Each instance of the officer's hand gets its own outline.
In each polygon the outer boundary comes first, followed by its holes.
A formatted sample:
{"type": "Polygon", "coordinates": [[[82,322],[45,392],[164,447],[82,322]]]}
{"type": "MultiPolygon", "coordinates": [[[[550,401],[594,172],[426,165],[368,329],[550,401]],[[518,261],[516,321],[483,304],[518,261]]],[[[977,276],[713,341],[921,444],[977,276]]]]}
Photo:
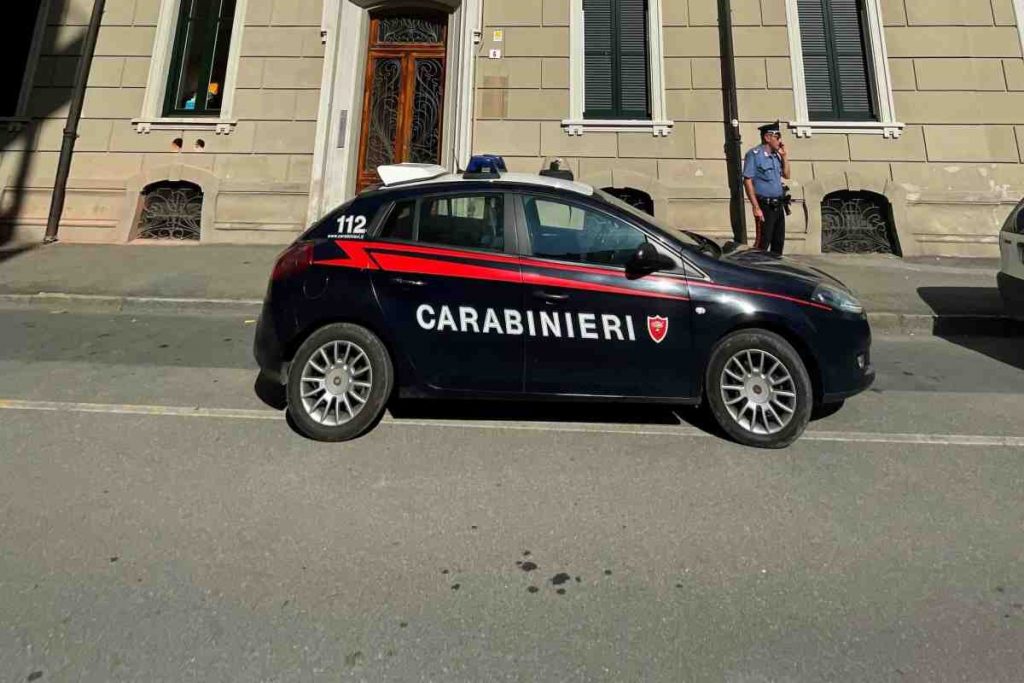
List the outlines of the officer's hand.
{"type": "Polygon", "coordinates": [[[753,214],[756,221],[763,222],[764,220],[764,214],[762,210],[758,207],[754,209],[753,214]]]}
{"type": "Polygon", "coordinates": [[[779,156],[785,160],[788,156],[788,151],[784,143],[780,143],[780,147],[778,151],[779,156]]]}

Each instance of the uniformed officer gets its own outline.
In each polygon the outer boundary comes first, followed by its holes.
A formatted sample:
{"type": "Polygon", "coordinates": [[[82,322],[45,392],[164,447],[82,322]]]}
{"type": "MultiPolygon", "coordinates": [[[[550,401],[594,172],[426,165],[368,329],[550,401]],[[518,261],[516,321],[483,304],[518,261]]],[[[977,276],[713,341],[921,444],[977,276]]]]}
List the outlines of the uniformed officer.
{"type": "Polygon", "coordinates": [[[789,180],[791,173],[790,163],[785,145],[782,141],[780,121],[759,128],[762,144],[752,149],[746,154],[743,171],[744,183],[748,199],[752,205],[756,228],[755,249],[770,250],[772,254],[783,255],[785,240],[785,212],[783,179],[789,180]]]}

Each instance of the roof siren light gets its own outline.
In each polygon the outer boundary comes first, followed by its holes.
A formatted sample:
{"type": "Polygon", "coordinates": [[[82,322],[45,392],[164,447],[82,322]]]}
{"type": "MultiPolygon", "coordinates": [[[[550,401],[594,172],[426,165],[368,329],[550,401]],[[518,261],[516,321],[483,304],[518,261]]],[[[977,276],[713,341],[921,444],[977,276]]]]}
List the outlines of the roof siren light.
{"type": "Polygon", "coordinates": [[[560,158],[551,159],[549,166],[541,170],[539,176],[556,178],[569,181],[575,181],[573,172],[567,168],[562,169],[563,160],[560,158]]]}
{"type": "Polygon", "coordinates": [[[472,156],[463,177],[468,179],[479,178],[495,178],[508,171],[505,161],[501,156],[489,154],[472,156]]]}

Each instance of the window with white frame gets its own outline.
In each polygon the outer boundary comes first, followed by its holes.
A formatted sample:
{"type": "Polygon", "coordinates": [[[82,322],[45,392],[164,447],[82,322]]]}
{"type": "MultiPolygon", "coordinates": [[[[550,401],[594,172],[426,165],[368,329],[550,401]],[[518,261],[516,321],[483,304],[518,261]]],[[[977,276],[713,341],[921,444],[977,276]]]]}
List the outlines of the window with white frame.
{"type": "Polygon", "coordinates": [[[587,130],[623,131],[646,130],[656,135],[667,135],[673,125],[665,113],[662,49],[661,0],[571,0],[570,51],[570,117],[562,123],[570,135],[578,135],[587,130]]]}
{"type": "Polygon", "coordinates": [[[816,132],[880,132],[887,137],[899,137],[903,127],[895,118],[887,56],[882,28],[879,0],[787,0],[792,65],[797,120],[790,123],[799,136],[809,136],[816,132]]]}
{"type": "Polygon", "coordinates": [[[25,117],[41,48],[50,0],[23,0],[7,8],[8,15],[0,28],[0,32],[7,56],[4,67],[0,74],[0,119],[21,119],[25,117]]]}
{"type": "Polygon", "coordinates": [[[155,128],[183,128],[212,129],[221,134],[231,133],[236,121],[232,118],[235,85],[241,46],[241,36],[247,0],[162,0],[155,44],[142,116],[135,121],[139,132],[145,133],[155,128]]]}

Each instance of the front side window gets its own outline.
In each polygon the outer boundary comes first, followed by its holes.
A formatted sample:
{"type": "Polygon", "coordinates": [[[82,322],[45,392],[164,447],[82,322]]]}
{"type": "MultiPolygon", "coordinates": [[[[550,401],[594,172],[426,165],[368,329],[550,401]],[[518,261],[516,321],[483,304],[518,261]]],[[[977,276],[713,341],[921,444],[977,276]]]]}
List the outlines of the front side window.
{"type": "Polygon", "coordinates": [[[808,112],[811,121],[876,121],[878,117],[868,35],[865,0],[798,0],[799,19],[808,112]]]}
{"type": "Polygon", "coordinates": [[[224,93],[236,4],[236,0],[181,0],[163,115],[180,117],[201,116],[216,116],[220,114],[224,93]]]}
{"type": "Polygon", "coordinates": [[[642,120],[651,118],[649,65],[648,0],[583,0],[585,98],[584,119],[625,119],[642,120]]]}
{"type": "Polygon", "coordinates": [[[382,238],[417,242],[436,245],[487,250],[499,252],[504,251],[504,204],[502,194],[470,194],[425,198],[417,202],[410,200],[399,202],[392,209],[381,231],[382,238]]]}
{"type": "Polygon", "coordinates": [[[646,235],[640,230],[621,220],[601,211],[544,197],[524,197],[524,205],[533,256],[587,264],[625,267],[640,245],[648,241],[646,235]]]}

